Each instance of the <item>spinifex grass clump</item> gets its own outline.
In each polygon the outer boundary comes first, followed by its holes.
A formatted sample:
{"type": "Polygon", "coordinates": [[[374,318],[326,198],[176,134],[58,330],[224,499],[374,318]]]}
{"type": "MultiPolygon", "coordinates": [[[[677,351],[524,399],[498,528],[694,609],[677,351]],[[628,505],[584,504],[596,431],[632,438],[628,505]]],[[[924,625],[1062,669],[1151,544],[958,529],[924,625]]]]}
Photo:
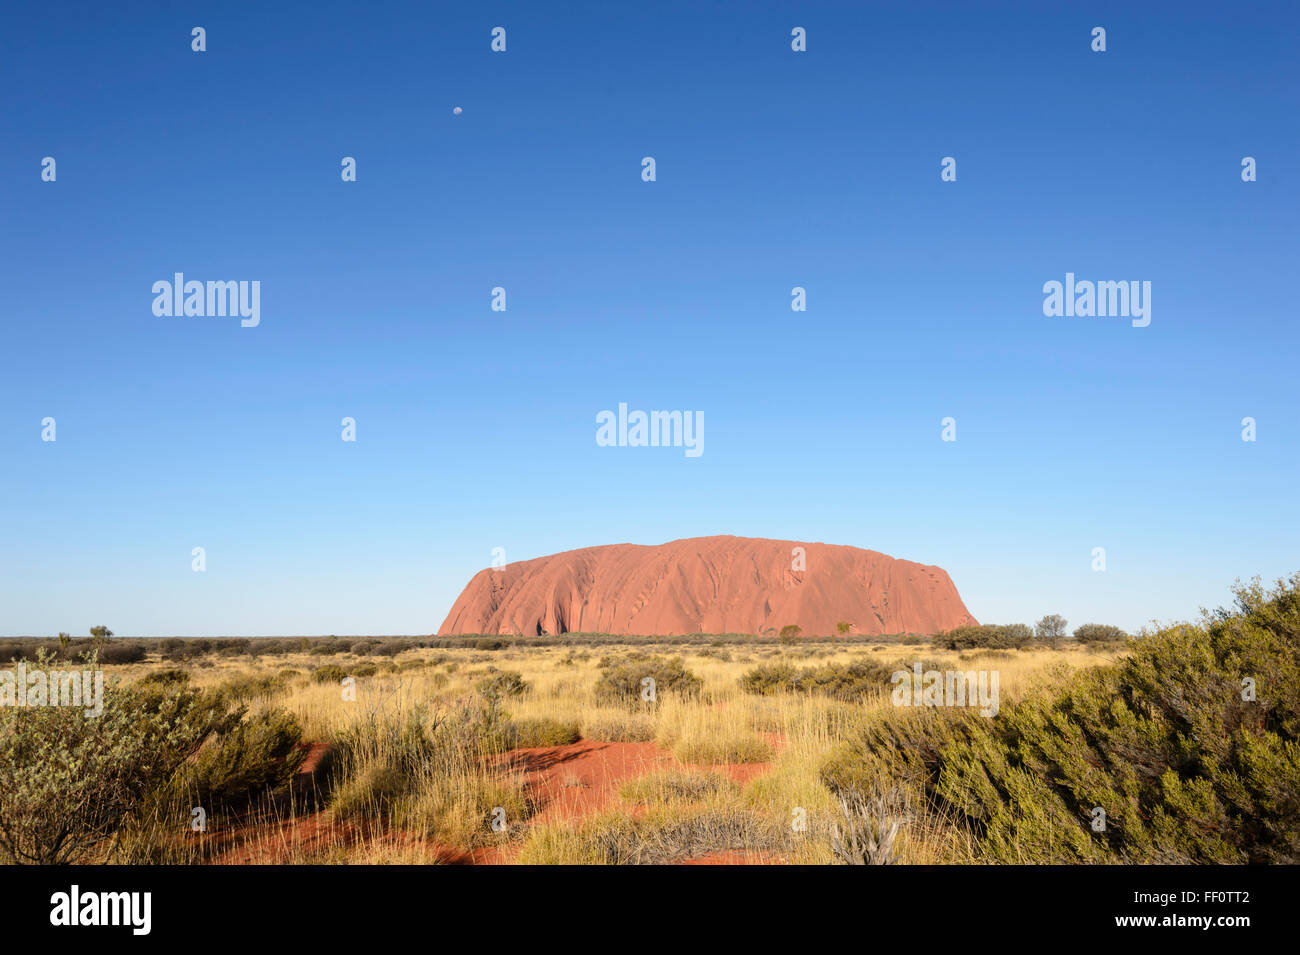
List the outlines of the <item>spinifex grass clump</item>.
{"type": "Polygon", "coordinates": [[[491,741],[494,748],[502,751],[520,748],[561,746],[574,743],[582,739],[578,723],[546,717],[525,719],[510,719],[506,721],[498,737],[491,741]]]}
{"type": "Polygon", "coordinates": [[[374,705],[364,711],[334,739],[336,757],[332,768],[333,790],[329,805],[336,819],[381,820],[451,845],[466,847],[491,843],[530,816],[534,808],[519,779],[492,768],[488,759],[520,731],[492,701],[469,697],[449,704],[374,705]],[[508,828],[496,831],[491,825],[493,814],[498,812],[508,828]]]}
{"type": "Polygon", "coordinates": [[[416,787],[421,776],[446,767],[466,764],[481,758],[484,740],[499,729],[476,707],[427,706],[417,703],[403,710],[380,702],[363,708],[346,728],[339,732],[333,742],[334,759],[330,770],[334,788],[330,806],[340,817],[388,816],[400,799],[416,787]]]}
{"type": "Polygon", "coordinates": [[[530,833],[517,858],[521,864],[581,864],[654,865],[706,857],[718,853],[782,853],[800,840],[788,826],[755,811],[707,804],[689,806],[678,804],[656,808],[635,817],[612,811],[571,826],[544,828],[530,833]]]}
{"type": "Polygon", "coordinates": [[[696,801],[720,794],[730,794],[738,791],[739,787],[724,775],[714,772],[675,769],[641,777],[623,785],[620,790],[620,796],[628,802],[642,804],[665,804],[679,802],[696,801]]]}

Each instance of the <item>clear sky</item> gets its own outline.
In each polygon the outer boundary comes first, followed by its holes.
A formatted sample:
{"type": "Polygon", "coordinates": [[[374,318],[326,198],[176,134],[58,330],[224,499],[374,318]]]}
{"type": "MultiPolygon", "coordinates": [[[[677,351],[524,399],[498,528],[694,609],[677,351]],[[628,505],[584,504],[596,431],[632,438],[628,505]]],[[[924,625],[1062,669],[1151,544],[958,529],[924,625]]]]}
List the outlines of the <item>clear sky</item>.
{"type": "Polygon", "coordinates": [[[96,623],[133,635],[430,633],[496,546],[512,561],[583,546],[723,534],[846,543],[945,568],[981,622],[1031,621],[1048,612],[1132,628],[1225,603],[1232,580],[1300,570],[1297,279],[1300,178],[1300,13],[1294,3],[659,3],[313,3],[4,4],[0,33],[3,317],[0,321],[0,634],[84,633],[96,623]],[[155,316],[152,285],[178,271],[189,279],[260,281],[260,325],[245,329],[236,318],[155,316]],[[597,446],[595,416],[618,406],[702,412],[705,450],[597,446]],[[1044,282],[1081,279],[1151,281],[1151,321],[1043,315],[1044,282]],[[357,159],[357,182],[341,181],[342,157],[357,159]],[[792,287],[807,289],[807,312],[791,311],[792,287]],[[494,26],[506,27],[506,53],[489,49],[494,26]],[[192,27],[205,27],[207,52],[191,51],[192,27]],[[793,27],[807,29],[807,52],[791,51],[793,27]],[[956,158],[957,181],[941,182],[940,161],[956,158]],[[1244,156],[1256,157],[1258,181],[1242,182],[1244,156]],[[1107,29],[1105,53],[1091,50],[1093,26],[1107,29]],[[955,418],[957,441],[940,440],[943,418],[955,418]],[[1257,419],[1257,441],[1241,440],[1245,416],[1257,419]],[[341,440],[343,417],[356,419],[356,442],[341,440]],[[495,286],[506,288],[506,312],[490,309],[495,286]],[[656,158],[656,182],[642,181],[644,156],[656,158]],[[206,571],[192,571],[192,548],[205,547],[206,571]],[[45,156],[56,159],[56,181],[41,181],[45,156]],[[1093,571],[1093,547],[1106,548],[1106,571],[1093,571]]]}

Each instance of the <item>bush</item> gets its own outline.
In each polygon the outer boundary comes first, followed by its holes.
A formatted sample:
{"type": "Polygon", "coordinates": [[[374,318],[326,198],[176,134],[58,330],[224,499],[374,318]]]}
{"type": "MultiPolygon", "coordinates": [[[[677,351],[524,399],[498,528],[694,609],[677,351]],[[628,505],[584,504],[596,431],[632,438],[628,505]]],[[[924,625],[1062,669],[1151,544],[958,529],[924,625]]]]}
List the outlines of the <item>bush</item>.
{"type": "Polygon", "coordinates": [[[848,752],[840,752],[824,772],[832,787],[857,788],[874,765],[889,764],[894,775],[914,783],[936,809],[964,823],[975,839],[983,861],[1022,863],[1300,863],[1300,573],[1267,593],[1257,584],[1236,588],[1236,609],[1208,615],[1200,625],[1176,625],[1143,639],[1123,663],[1077,672],[1058,686],[1004,707],[996,721],[969,716],[945,721],[931,713],[876,723],[848,752]],[[1091,827],[1097,807],[1105,812],[1105,830],[1095,833],[1091,827]]]}
{"type": "Polygon", "coordinates": [[[272,674],[247,672],[231,677],[215,689],[215,694],[227,703],[236,703],[274,694],[283,688],[290,680],[294,674],[289,671],[282,671],[272,674]]]}
{"type": "Polygon", "coordinates": [[[345,642],[333,641],[328,641],[313,645],[309,651],[309,655],[325,656],[341,654],[350,651],[351,645],[345,642]]]}
{"type": "Polygon", "coordinates": [[[187,767],[184,786],[203,806],[242,805],[264,792],[286,786],[300,767],[306,755],[306,749],[300,748],[301,728],[296,718],[285,710],[271,709],[244,720],[203,749],[192,767],[187,767]]]}
{"type": "Polygon", "coordinates": [[[346,677],[347,673],[341,666],[330,664],[318,668],[312,671],[311,677],[314,682],[322,684],[327,683],[338,683],[346,677]]]}
{"type": "Polygon", "coordinates": [[[146,649],[143,645],[136,643],[109,643],[99,648],[98,661],[101,665],[106,664],[117,665],[137,663],[143,661],[146,657],[146,649]]]}
{"type": "Polygon", "coordinates": [[[514,671],[497,671],[490,676],[478,682],[475,687],[481,695],[490,700],[520,696],[529,689],[529,684],[523,679],[522,674],[514,671]]]}
{"type": "MultiPolygon", "coordinates": [[[[168,785],[180,767],[197,752],[207,737],[229,724],[224,710],[212,696],[173,684],[142,688],[105,684],[102,714],[89,718],[80,706],[0,707],[0,860],[47,865],[92,861],[99,848],[115,835],[150,795],[168,785]]],[[[53,669],[54,657],[43,651],[37,659],[42,668],[53,669]]],[[[93,654],[86,663],[92,668],[98,663],[93,654]]]]}
{"type": "Polygon", "coordinates": [[[889,685],[891,673],[890,668],[874,660],[862,659],[847,665],[834,663],[814,668],[797,669],[788,663],[762,664],[745,674],[740,681],[741,688],[747,692],[763,695],[785,692],[823,695],[842,700],[856,700],[889,685]]]}
{"type": "Polygon", "coordinates": [[[1073,637],[1083,643],[1100,643],[1123,642],[1129,640],[1129,634],[1118,628],[1110,625],[1094,624],[1090,623],[1079,626],[1074,632],[1073,637]]]}
{"type": "Polygon", "coordinates": [[[188,683],[190,676],[187,671],[176,668],[169,668],[150,672],[139,679],[136,685],[141,687],[154,686],[165,686],[180,685],[188,683]]]}
{"type": "Polygon", "coordinates": [[[561,721],[549,718],[538,718],[523,720],[511,720],[505,725],[499,738],[499,748],[507,750],[531,747],[544,747],[565,745],[577,742],[581,739],[581,734],[577,723],[561,721]]]}
{"type": "Polygon", "coordinates": [[[1067,623],[1066,619],[1056,614],[1049,614],[1040,619],[1036,624],[1034,630],[1035,637],[1040,640],[1051,640],[1060,638],[1065,636],[1067,631],[1067,623]]]}
{"type": "Polygon", "coordinates": [[[595,687],[595,693],[598,700],[630,704],[642,702],[643,680],[650,679],[654,681],[656,699],[668,691],[684,697],[698,696],[703,680],[686,669],[681,659],[677,657],[634,656],[619,663],[613,663],[603,669],[595,687]]]}
{"type": "Polygon", "coordinates": [[[800,679],[801,674],[808,671],[799,670],[790,663],[782,662],[760,664],[743,675],[740,680],[740,687],[746,692],[764,695],[787,692],[793,692],[800,679]]]}
{"type": "Polygon", "coordinates": [[[966,625],[937,633],[934,638],[934,646],[941,649],[962,650],[979,648],[992,649],[1006,649],[1019,648],[1025,645],[1033,638],[1033,634],[1025,624],[995,625],[985,625],[966,625]]]}

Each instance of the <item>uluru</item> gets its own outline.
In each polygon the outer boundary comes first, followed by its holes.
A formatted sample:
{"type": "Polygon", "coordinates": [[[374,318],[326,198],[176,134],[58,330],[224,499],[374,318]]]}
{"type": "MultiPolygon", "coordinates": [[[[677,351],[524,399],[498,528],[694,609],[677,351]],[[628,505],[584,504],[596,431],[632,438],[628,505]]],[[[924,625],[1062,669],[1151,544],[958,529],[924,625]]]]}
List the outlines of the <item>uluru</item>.
{"type": "Polygon", "coordinates": [[[486,569],[474,575],[451,609],[437,634],[548,635],[582,632],[622,635],[669,636],[696,633],[759,633],[796,624],[806,637],[836,634],[838,622],[848,622],[856,634],[927,634],[975,622],[944,569],[850,546],[729,536],[681,539],[660,545],[613,544],[579,549],[486,569]]]}

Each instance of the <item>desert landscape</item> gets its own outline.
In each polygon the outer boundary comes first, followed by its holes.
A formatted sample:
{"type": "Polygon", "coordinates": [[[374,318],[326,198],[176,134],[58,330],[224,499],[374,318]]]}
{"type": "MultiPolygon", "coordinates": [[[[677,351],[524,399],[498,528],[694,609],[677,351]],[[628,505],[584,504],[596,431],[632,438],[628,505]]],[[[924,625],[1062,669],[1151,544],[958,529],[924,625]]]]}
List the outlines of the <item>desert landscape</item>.
{"type": "Polygon", "coordinates": [[[1194,0],[1071,4],[1000,0],[882,3],[622,2],[83,4],[0,5],[5,83],[5,320],[0,321],[0,874],[10,945],[61,948],[148,937],[173,946],[381,945],[417,932],[564,929],[626,945],[672,945],[666,896],[726,921],[733,947],[782,925],[889,946],[1062,939],[1289,927],[1285,866],[1300,863],[1300,324],[1295,319],[1300,4],[1194,0]],[[709,878],[739,888],[760,877],[763,908],[714,901],[709,878]],[[824,867],[833,895],[803,876],[824,867]]]}
{"type": "Polygon", "coordinates": [[[1295,757],[1300,695],[1300,579],[1237,587],[1235,608],[1136,636],[1099,623],[1078,626],[1047,614],[1033,626],[975,623],[944,572],[850,548],[713,537],[652,548],[593,548],[484,572],[473,579],[438,634],[424,638],[298,638],[121,640],[99,626],[87,638],[0,642],[3,658],[49,676],[51,699],[61,671],[103,669],[109,676],[98,715],[68,705],[0,707],[0,850],[9,862],[156,864],[876,864],[1294,862],[1300,849],[1300,766],[1295,757]],[[627,634],[544,630],[579,607],[625,607],[624,627],[647,611],[666,629],[674,625],[665,607],[770,619],[751,598],[763,592],[762,557],[794,552],[834,579],[812,588],[804,576],[776,575],[806,597],[785,602],[821,626],[754,627],[754,633],[627,634]],[[848,618],[856,611],[877,628],[887,586],[893,611],[952,622],[932,633],[866,633],[848,618]],[[525,623],[532,633],[450,633],[462,620],[525,623]],[[647,590],[644,567],[667,568],[647,590]],[[910,603],[918,587],[935,598],[910,603]]]}

